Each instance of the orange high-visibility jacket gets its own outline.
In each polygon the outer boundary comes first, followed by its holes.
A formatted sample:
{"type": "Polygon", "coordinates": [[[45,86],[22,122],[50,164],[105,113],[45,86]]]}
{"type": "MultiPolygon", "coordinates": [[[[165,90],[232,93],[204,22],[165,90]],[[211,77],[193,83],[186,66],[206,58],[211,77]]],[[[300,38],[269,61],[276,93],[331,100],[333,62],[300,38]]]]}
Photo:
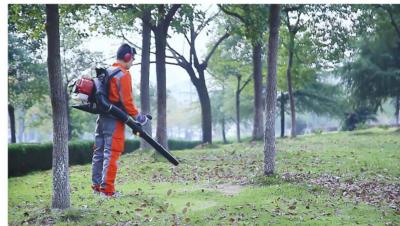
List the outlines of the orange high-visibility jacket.
{"type": "Polygon", "coordinates": [[[131,77],[130,72],[119,63],[115,63],[111,66],[120,68],[121,72],[111,78],[109,86],[109,100],[114,104],[121,102],[124,107],[126,111],[129,115],[134,117],[138,115],[138,110],[135,105],[133,97],[131,77]]]}

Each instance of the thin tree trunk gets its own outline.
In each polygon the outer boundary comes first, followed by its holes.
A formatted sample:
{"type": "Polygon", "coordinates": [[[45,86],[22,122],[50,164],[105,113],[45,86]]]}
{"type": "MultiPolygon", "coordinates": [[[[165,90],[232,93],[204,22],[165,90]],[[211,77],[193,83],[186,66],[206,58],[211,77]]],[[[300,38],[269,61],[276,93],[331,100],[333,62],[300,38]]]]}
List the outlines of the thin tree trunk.
{"type": "MultiPolygon", "coordinates": [[[[224,144],[227,144],[227,142],[225,128],[226,127],[225,124],[226,123],[224,111],[222,111],[222,119],[221,126],[222,132],[222,136],[224,144]]],[[[225,95],[225,86],[223,82],[222,89],[222,99],[225,95]]]]}
{"type": "Polygon", "coordinates": [[[397,126],[400,126],[399,121],[400,105],[400,96],[397,96],[396,99],[395,111],[396,123],[397,126]]]}
{"type": "Polygon", "coordinates": [[[281,132],[280,137],[283,138],[285,134],[285,104],[286,100],[285,99],[284,94],[285,93],[281,92],[280,105],[281,105],[280,108],[281,124],[281,132]]]}
{"type": "Polygon", "coordinates": [[[235,93],[235,98],[236,116],[236,129],[237,141],[240,142],[241,142],[240,135],[240,90],[240,85],[241,77],[239,76],[236,78],[238,79],[237,84],[237,89],[235,93]]]}
{"type": "Polygon", "coordinates": [[[11,137],[11,143],[16,143],[16,139],[15,124],[15,114],[14,107],[10,104],[8,104],[8,110],[10,121],[11,137]]]}
{"type": "Polygon", "coordinates": [[[156,54],[156,59],[157,89],[157,120],[156,139],[164,148],[168,149],[168,145],[166,113],[166,109],[167,105],[166,100],[167,97],[166,92],[166,67],[165,63],[166,39],[166,34],[162,32],[162,28],[155,32],[156,54]]]}
{"type": "Polygon", "coordinates": [[[18,141],[19,143],[23,143],[25,140],[24,141],[25,125],[25,111],[22,107],[21,109],[22,110],[18,112],[18,141]]]}
{"type": "Polygon", "coordinates": [[[294,34],[290,32],[289,48],[288,61],[287,72],[288,92],[290,105],[291,117],[291,137],[296,137],[296,125],[295,106],[295,102],[292,87],[292,80],[291,71],[293,63],[294,42],[294,34]]]}
{"type": "MultiPolygon", "coordinates": [[[[148,24],[149,24],[151,19],[151,15],[150,10],[145,10],[142,18],[143,22],[142,41],[142,46],[141,69],[140,95],[141,103],[141,110],[143,114],[151,114],[150,107],[149,83],[150,56],[151,36],[151,29],[148,24]]],[[[152,132],[151,121],[144,126],[144,130],[152,137],[152,132]]],[[[150,149],[151,147],[147,142],[141,139],[141,149],[150,149]]]]}
{"type": "Polygon", "coordinates": [[[221,124],[222,136],[224,144],[227,144],[227,142],[225,130],[225,119],[223,116],[221,124]]]}
{"type": "Polygon", "coordinates": [[[252,139],[255,140],[261,140],[263,137],[264,128],[263,119],[262,86],[262,68],[261,53],[262,47],[261,43],[258,43],[253,46],[253,68],[254,90],[254,113],[253,128],[252,139]]]}
{"type": "Polygon", "coordinates": [[[48,42],[48,68],[50,88],[51,94],[50,92],[53,116],[53,160],[52,164],[53,172],[53,185],[52,208],[61,209],[65,209],[70,207],[69,165],[68,158],[67,110],[66,101],[61,72],[60,47],[59,18],[58,5],[46,5],[46,12],[47,20],[46,27],[48,42]]]}
{"type": "Polygon", "coordinates": [[[264,146],[264,175],[270,175],[274,174],[275,168],[275,120],[276,98],[277,63],[277,56],[279,41],[280,8],[280,5],[273,4],[270,5],[269,28],[270,33],[269,37],[268,50],[268,65],[267,86],[266,109],[266,121],[265,125],[264,146]]]}

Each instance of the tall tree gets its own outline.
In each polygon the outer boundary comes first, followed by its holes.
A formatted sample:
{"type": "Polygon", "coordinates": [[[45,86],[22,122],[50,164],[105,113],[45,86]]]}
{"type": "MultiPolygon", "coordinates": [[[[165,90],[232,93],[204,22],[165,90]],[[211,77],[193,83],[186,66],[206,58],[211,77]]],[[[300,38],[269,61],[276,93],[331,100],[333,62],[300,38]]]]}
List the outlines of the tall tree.
{"type": "Polygon", "coordinates": [[[224,109],[226,105],[224,99],[225,101],[226,89],[226,84],[222,81],[217,81],[220,83],[221,89],[219,90],[215,90],[210,92],[210,96],[212,109],[213,121],[214,129],[218,123],[221,127],[221,134],[224,144],[228,143],[226,136],[226,127],[228,119],[226,112],[225,114],[225,109],[224,109]]]}
{"type": "MultiPolygon", "coordinates": [[[[307,30],[302,30],[295,40],[296,44],[293,49],[293,64],[291,67],[292,78],[291,82],[296,89],[293,90],[293,95],[296,100],[296,112],[314,112],[318,114],[324,114],[335,113],[337,117],[337,113],[340,108],[334,106],[334,102],[338,100],[339,88],[330,83],[332,83],[333,73],[324,69],[321,64],[322,61],[325,57],[318,50],[322,47],[317,38],[312,37],[312,32],[307,27],[307,30]]],[[[284,137],[284,134],[286,106],[289,100],[287,80],[286,74],[287,70],[287,63],[282,60],[278,67],[278,88],[281,93],[277,99],[279,103],[281,119],[281,137],[284,137]]],[[[287,59],[288,55],[288,46],[285,42],[282,49],[280,49],[279,54],[280,59],[287,59]]],[[[290,34],[283,28],[280,36],[282,40],[288,40],[290,34]]],[[[290,111],[286,113],[290,114],[290,111]]]]}
{"type": "Polygon", "coordinates": [[[304,7],[302,5],[295,7],[287,7],[284,9],[285,15],[285,24],[287,27],[289,33],[288,48],[288,57],[287,70],[286,74],[287,78],[288,92],[290,105],[291,119],[291,137],[296,137],[296,129],[295,102],[293,93],[292,82],[292,74],[293,58],[295,43],[295,37],[297,33],[304,25],[300,23],[300,20],[302,13],[301,9],[304,7]],[[296,19],[294,25],[291,21],[291,18],[289,14],[294,11],[297,13],[296,19]]]}
{"type": "Polygon", "coordinates": [[[218,46],[224,40],[230,35],[225,33],[219,37],[207,54],[204,60],[200,62],[198,54],[198,49],[196,49],[196,41],[201,32],[210,22],[213,19],[218,15],[216,14],[207,18],[204,16],[196,16],[203,13],[196,11],[195,7],[186,6],[187,12],[182,21],[187,22],[185,30],[185,25],[179,29],[184,35],[190,49],[189,54],[189,59],[185,58],[184,54],[180,53],[167,43],[169,49],[176,60],[178,65],[184,69],[188,74],[198,94],[201,106],[202,126],[202,143],[212,143],[212,124],[211,105],[205,78],[205,73],[210,59],[213,55],[218,46]],[[197,21],[198,25],[194,25],[197,21]]]}
{"type": "MultiPolygon", "coordinates": [[[[151,36],[151,29],[149,25],[151,18],[151,12],[149,8],[144,8],[142,16],[142,42],[141,61],[140,92],[140,96],[141,110],[143,114],[147,114],[151,113],[150,108],[149,82],[150,58],[151,36]]],[[[151,121],[144,126],[144,129],[151,137],[152,133],[151,121]]],[[[145,141],[141,139],[141,149],[149,149],[151,146],[145,141]]]]}
{"type": "MultiPolygon", "coordinates": [[[[369,78],[380,82],[374,85],[374,89],[369,93],[363,92],[362,81],[357,80],[357,76],[353,76],[353,83],[352,92],[359,90],[355,95],[359,101],[362,93],[364,94],[364,102],[369,102],[370,107],[376,110],[376,106],[381,106],[381,103],[391,96],[395,109],[395,121],[397,126],[400,126],[399,122],[400,104],[400,94],[396,89],[398,86],[396,77],[396,73],[400,60],[398,54],[393,54],[400,51],[400,6],[392,4],[366,6],[360,5],[351,5],[354,10],[361,14],[358,25],[359,33],[363,40],[372,45],[362,45],[357,59],[353,63],[355,71],[360,69],[360,62],[363,60],[371,60],[369,78]],[[388,86],[383,88],[383,83],[388,86]],[[375,39],[370,37],[376,37],[375,39]]],[[[361,102],[361,105],[366,104],[361,102]]]]}
{"type": "MultiPolygon", "coordinates": [[[[221,48],[216,51],[215,55],[210,63],[209,70],[214,79],[224,81],[231,85],[229,89],[234,90],[234,102],[235,113],[236,133],[237,141],[241,142],[241,130],[240,126],[241,122],[241,110],[243,110],[241,104],[241,97],[244,90],[250,83],[252,80],[252,70],[251,66],[252,56],[250,45],[240,35],[234,35],[229,38],[222,44],[221,48]]],[[[253,114],[253,105],[251,108],[253,114]]]]}
{"type": "Polygon", "coordinates": [[[166,100],[167,96],[166,87],[166,50],[168,30],[175,14],[181,6],[180,4],[173,4],[168,8],[164,5],[157,5],[158,15],[157,20],[155,24],[149,24],[155,36],[156,56],[156,63],[157,85],[157,121],[156,138],[158,142],[166,148],[168,148],[167,123],[166,119],[167,119],[166,113],[167,109],[166,100]]]}
{"type": "Polygon", "coordinates": [[[291,132],[292,137],[296,137],[296,109],[297,107],[294,94],[295,90],[302,88],[297,86],[296,81],[306,79],[310,76],[301,76],[295,71],[298,64],[303,64],[302,57],[318,56],[313,62],[308,62],[306,68],[315,69],[331,69],[339,63],[347,55],[346,48],[354,36],[353,27],[348,25],[349,21],[357,21],[357,18],[351,12],[349,5],[287,5],[283,7],[284,16],[283,17],[286,29],[284,30],[282,38],[284,40],[283,44],[287,51],[286,76],[287,89],[289,98],[292,127],[291,132]],[[305,56],[297,57],[299,50],[309,52],[305,56]],[[311,47],[307,49],[303,43],[311,47]]]}
{"type": "Polygon", "coordinates": [[[358,54],[344,64],[340,71],[343,80],[343,84],[347,86],[355,110],[366,107],[370,108],[374,114],[388,98],[393,98],[395,106],[396,115],[398,111],[396,101],[400,95],[400,79],[399,72],[400,58],[399,54],[400,48],[400,39],[395,35],[395,30],[390,28],[389,24],[383,24],[375,29],[376,33],[365,36],[360,41],[358,54]]]}
{"type": "Polygon", "coordinates": [[[235,97],[236,101],[235,100],[236,112],[236,121],[237,137],[237,141],[240,142],[241,142],[240,131],[240,96],[243,90],[248,84],[251,80],[251,78],[249,78],[242,83],[243,75],[241,74],[234,74],[237,80],[237,84],[235,93],[235,97]]]}
{"type": "Polygon", "coordinates": [[[262,49],[263,39],[268,27],[267,24],[268,8],[264,6],[266,5],[247,4],[243,5],[218,5],[225,13],[238,19],[243,25],[244,29],[235,29],[233,30],[250,40],[252,47],[253,78],[254,84],[254,114],[253,125],[252,140],[262,140],[264,131],[263,118],[263,107],[264,107],[262,95],[262,49]]]}
{"type": "Polygon", "coordinates": [[[61,72],[60,45],[59,20],[59,12],[58,5],[46,5],[46,26],[48,45],[48,70],[50,86],[50,93],[53,115],[53,162],[52,166],[53,170],[53,185],[52,208],[61,209],[65,209],[70,207],[70,196],[69,173],[68,150],[68,135],[66,129],[68,125],[67,118],[67,109],[66,100],[61,72]]]}
{"type": "Polygon", "coordinates": [[[276,90],[277,72],[277,57],[279,42],[280,13],[280,5],[272,4],[270,7],[269,25],[269,29],[268,56],[268,66],[267,85],[266,108],[266,119],[264,141],[264,175],[270,175],[274,174],[275,168],[275,116],[277,89],[276,90]]]}

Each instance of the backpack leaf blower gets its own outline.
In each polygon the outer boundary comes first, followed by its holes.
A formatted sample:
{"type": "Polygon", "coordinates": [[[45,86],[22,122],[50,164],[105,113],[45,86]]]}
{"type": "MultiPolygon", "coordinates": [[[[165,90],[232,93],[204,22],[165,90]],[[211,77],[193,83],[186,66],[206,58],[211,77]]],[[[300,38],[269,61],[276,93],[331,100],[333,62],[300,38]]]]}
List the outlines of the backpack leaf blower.
{"type": "MultiPolygon", "coordinates": [[[[122,121],[132,129],[133,134],[140,137],[150,144],[151,146],[171,163],[176,166],[179,164],[178,160],[173,157],[168,151],[144,131],[141,124],[136,121],[123,110],[123,106],[111,103],[108,99],[108,85],[111,78],[120,72],[120,68],[110,74],[103,68],[96,68],[96,78],[81,78],[73,82],[71,92],[77,94],[84,103],[80,105],[74,105],[71,107],[77,109],[94,114],[109,114],[122,121]]],[[[149,115],[145,115],[150,120],[153,118],[149,115]]]]}

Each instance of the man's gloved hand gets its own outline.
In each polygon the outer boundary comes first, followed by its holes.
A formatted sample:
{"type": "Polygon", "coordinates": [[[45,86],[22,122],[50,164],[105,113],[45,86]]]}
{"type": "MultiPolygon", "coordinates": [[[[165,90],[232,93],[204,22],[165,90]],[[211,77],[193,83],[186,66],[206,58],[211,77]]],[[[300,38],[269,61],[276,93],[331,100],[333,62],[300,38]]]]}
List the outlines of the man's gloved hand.
{"type": "Polygon", "coordinates": [[[144,115],[140,113],[135,117],[135,120],[143,126],[144,125],[148,122],[148,117],[147,119],[146,115],[144,115]]]}

